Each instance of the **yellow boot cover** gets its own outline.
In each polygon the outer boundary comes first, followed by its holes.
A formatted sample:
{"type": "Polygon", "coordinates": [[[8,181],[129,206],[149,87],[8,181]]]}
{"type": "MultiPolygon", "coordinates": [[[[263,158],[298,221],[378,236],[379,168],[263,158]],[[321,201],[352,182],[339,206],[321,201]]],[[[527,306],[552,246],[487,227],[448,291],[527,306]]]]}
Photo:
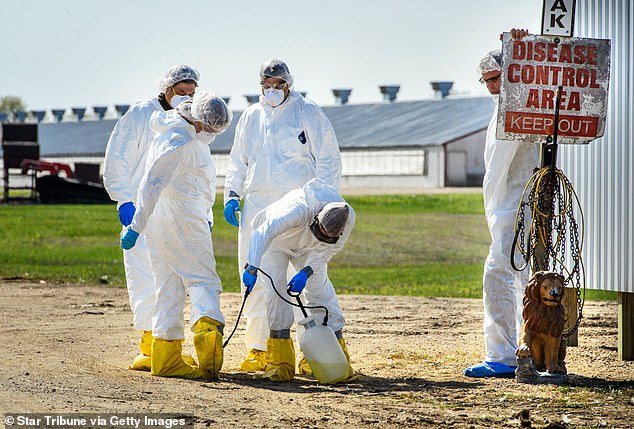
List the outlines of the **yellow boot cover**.
{"type": "Polygon", "coordinates": [[[298,370],[299,374],[308,375],[313,375],[312,369],[311,369],[309,364],[305,357],[302,354],[302,357],[299,362],[298,365],[298,370]]]}
{"type": "Polygon", "coordinates": [[[292,339],[288,338],[269,338],[267,341],[267,364],[263,377],[267,378],[274,381],[289,381],[294,378],[295,368],[295,353],[292,339]]]}
{"type": "Polygon", "coordinates": [[[223,363],[223,346],[222,335],[217,328],[221,323],[208,317],[203,317],[198,320],[194,326],[194,343],[199,363],[199,369],[207,371],[210,379],[217,379],[223,363]]]}
{"type": "Polygon", "coordinates": [[[151,371],[151,357],[142,354],[138,354],[134,359],[132,364],[127,368],[131,370],[146,371],[151,371]]]}
{"type": "Polygon", "coordinates": [[[266,369],[267,361],[267,352],[255,349],[250,349],[248,354],[244,361],[240,365],[240,370],[247,372],[263,371],[266,369]]]}
{"type": "Polygon", "coordinates": [[[358,380],[359,376],[355,375],[354,376],[353,370],[350,364],[350,360],[349,353],[346,346],[345,341],[343,338],[339,338],[338,341],[341,347],[348,362],[348,378],[344,380],[345,382],[358,380]]]}
{"type": "Polygon", "coordinates": [[[140,340],[139,345],[140,350],[143,355],[147,356],[151,356],[152,341],[153,341],[152,331],[143,331],[143,334],[140,340]]]}
{"type": "Polygon", "coordinates": [[[144,331],[139,343],[140,354],[136,356],[133,362],[128,368],[132,370],[147,371],[151,371],[151,350],[153,337],[152,335],[152,331],[144,331]]]}
{"type": "Polygon", "coordinates": [[[209,379],[209,373],[195,366],[190,365],[184,362],[182,355],[182,340],[165,340],[155,337],[152,343],[151,370],[152,375],[167,377],[177,377],[189,379],[209,379]]]}
{"type": "MultiPolygon", "coordinates": [[[[130,370],[151,371],[151,350],[153,337],[152,335],[152,331],[144,331],[139,343],[139,346],[141,353],[135,357],[133,363],[129,367],[130,370]]],[[[188,365],[197,366],[195,361],[190,355],[182,355],[183,359],[188,365]]]]}

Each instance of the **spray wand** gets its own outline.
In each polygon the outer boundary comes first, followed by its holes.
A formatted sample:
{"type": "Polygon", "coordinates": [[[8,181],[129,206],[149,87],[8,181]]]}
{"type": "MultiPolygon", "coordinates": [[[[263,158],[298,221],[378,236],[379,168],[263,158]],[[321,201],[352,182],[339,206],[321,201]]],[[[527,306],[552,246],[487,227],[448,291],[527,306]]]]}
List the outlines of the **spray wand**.
{"type": "MultiPolygon", "coordinates": [[[[325,309],[325,315],[322,325],[327,327],[328,317],[328,309],[324,306],[305,306],[300,299],[301,291],[295,294],[290,289],[290,285],[287,290],[287,294],[292,297],[296,298],[297,304],[288,300],[278,292],[272,279],[269,274],[259,268],[256,269],[268,278],[274,291],[280,299],[292,306],[299,307],[306,319],[308,316],[306,309],[325,309]]],[[[248,288],[245,292],[235,325],[232,331],[224,343],[222,348],[225,348],[231,339],[237,329],[246,301],[251,291],[248,288]]]]}

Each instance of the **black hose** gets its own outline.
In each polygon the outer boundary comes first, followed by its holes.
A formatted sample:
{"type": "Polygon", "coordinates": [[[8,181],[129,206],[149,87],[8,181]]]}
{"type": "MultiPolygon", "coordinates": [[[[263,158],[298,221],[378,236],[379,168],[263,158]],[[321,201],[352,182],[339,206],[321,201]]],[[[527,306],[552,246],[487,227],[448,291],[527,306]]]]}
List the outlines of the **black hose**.
{"type": "MultiPolygon", "coordinates": [[[[324,319],[322,325],[327,326],[328,318],[328,311],[327,307],[323,306],[305,306],[303,305],[299,296],[301,294],[292,295],[290,291],[287,291],[288,294],[296,298],[298,302],[298,305],[284,298],[277,290],[271,277],[265,272],[259,268],[256,269],[268,278],[275,293],[284,301],[292,306],[299,307],[305,317],[309,317],[305,309],[317,309],[321,308],[325,310],[325,314],[324,319]]],[[[247,290],[244,295],[234,328],[228,337],[223,344],[223,348],[225,348],[231,339],[237,329],[247,298],[250,293],[251,292],[247,290]]]]}
{"type": "Polygon", "coordinates": [[[297,298],[298,304],[296,304],[288,300],[284,297],[278,292],[272,279],[268,274],[259,268],[258,267],[258,271],[259,271],[266,276],[269,280],[273,289],[280,299],[292,306],[300,308],[305,316],[308,316],[305,309],[324,309],[325,311],[324,321],[323,321],[322,325],[327,326],[328,318],[328,311],[327,307],[323,306],[306,306],[302,304],[299,295],[291,295],[289,291],[288,294],[297,298]]]}
{"type": "Polygon", "coordinates": [[[510,261],[512,268],[516,271],[520,272],[524,270],[528,266],[530,258],[530,240],[527,242],[525,255],[523,255],[523,259],[525,263],[522,267],[518,268],[515,263],[515,249],[516,249],[519,236],[523,231],[523,224],[518,225],[514,235],[511,251],[510,257],[510,261]]]}
{"type": "Polygon", "coordinates": [[[247,291],[244,295],[240,309],[237,318],[235,325],[232,331],[228,337],[225,341],[223,345],[223,348],[225,348],[231,339],[237,329],[246,301],[247,298],[250,292],[251,291],[247,291]]]}

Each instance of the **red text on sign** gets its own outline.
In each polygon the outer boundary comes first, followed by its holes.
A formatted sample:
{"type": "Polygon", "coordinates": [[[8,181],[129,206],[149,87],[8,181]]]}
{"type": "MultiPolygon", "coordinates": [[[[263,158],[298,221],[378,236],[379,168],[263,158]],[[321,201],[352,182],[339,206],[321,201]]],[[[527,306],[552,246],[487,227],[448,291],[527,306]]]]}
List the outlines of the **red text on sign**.
{"type": "Polygon", "coordinates": [[[542,62],[546,61],[552,63],[559,62],[559,63],[582,64],[597,65],[597,46],[577,44],[573,46],[569,44],[560,43],[562,44],[539,42],[531,42],[513,41],[513,59],[518,60],[524,60],[542,62]]]}
{"type": "MultiPolygon", "coordinates": [[[[505,132],[528,134],[553,135],[554,127],[554,115],[549,114],[518,112],[506,112],[504,128],[505,132]]],[[[596,137],[598,128],[598,117],[560,115],[559,120],[558,135],[562,136],[583,137],[596,137]]]]}
{"type": "MultiPolygon", "coordinates": [[[[528,95],[526,105],[527,108],[549,109],[555,109],[555,104],[556,92],[549,89],[530,89],[528,95]]],[[[560,110],[572,110],[579,111],[581,110],[580,99],[580,92],[574,91],[567,93],[566,91],[562,91],[560,101],[560,110]]]]}
{"type": "Polygon", "coordinates": [[[508,67],[507,80],[511,83],[518,83],[529,84],[561,86],[583,88],[599,88],[600,86],[597,82],[597,72],[596,68],[589,69],[568,67],[531,65],[529,64],[522,65],[515,63],[511,63],[508,67]]]}

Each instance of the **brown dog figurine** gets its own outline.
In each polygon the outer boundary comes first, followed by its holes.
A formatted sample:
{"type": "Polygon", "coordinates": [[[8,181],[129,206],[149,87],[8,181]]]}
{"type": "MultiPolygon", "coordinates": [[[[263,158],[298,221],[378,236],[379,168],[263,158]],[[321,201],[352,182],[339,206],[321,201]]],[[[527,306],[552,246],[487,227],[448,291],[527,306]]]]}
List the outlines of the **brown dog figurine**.
{"type": "Polygon", "coordinates": [[[565,312],[562,301],[565,291],[563,275],[549,271],[540,271],[535,274],[528,283],[523,301],[523,317],[522,336],[516,354],[519,358],[531,358],[537,371],[542,372],[546,371],[550,374],[566,374],[565,360],[566,352],[566,342],[562,335],[565,323],[565,312]]]}

